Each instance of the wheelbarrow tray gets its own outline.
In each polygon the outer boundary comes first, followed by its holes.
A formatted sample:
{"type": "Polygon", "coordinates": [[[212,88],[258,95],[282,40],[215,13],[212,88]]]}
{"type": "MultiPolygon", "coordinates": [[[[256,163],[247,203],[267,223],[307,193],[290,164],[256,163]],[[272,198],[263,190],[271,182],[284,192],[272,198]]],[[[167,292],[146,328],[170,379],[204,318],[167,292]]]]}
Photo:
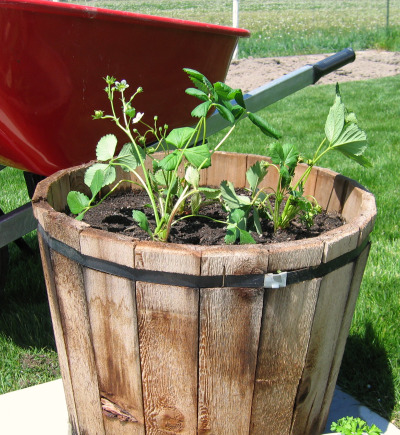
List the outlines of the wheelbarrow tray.
{"type": "Polygon", "coordinates": [[[103,78],[111,74],[119,80],[126,79],[131,86],[132,94],[140,85],[145,91],[135,99],[138,111],[145,113],[148,122],[152,122],[154,115],[158,115],[161,125],[167,124],[172,128],[193,123],[190,113],[193,107],[193,99],[183,92],[191,85],[182,69],[187,67],[199,70],[213,82],[224,80],[239,37],[250,36],[247,30],[77,5],[36,0],[3,0],[0,4],[0,163],[43,175],[49,175],[59,170],[93,159],[96,142],[112,127],[106,122],[92,121],[93,110],[108,109],[102,89],[105,85],[103,78]]]}

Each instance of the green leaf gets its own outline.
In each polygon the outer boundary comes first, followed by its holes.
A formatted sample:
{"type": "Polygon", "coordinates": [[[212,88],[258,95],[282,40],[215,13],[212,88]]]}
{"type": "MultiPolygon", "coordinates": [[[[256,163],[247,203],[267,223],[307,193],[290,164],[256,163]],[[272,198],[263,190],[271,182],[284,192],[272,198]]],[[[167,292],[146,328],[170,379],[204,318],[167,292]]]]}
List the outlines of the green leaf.
{"type": "Polygon", "coordinates": [[[167,155],[159,162],[159,166],[163,169],[167,171],[171,171],[175,169],[177,166],[179,162],[180,156],[179,150],[175,150],[175,151],[167,155]]]}
{"type": "Polygon", "coordinates": [[[281,134],[273,127],[266,121],[259,116],[255,114],[249,112],[248,117],[252,123],[258,127],[262,132],[264,135],[277,139],[281,138],[281,134]]]}
{"type": "Polygon", "coordinates": [[[116,178],[116,171],[114,167],[107,164],[101,163],[95,163],[90,167],[86,170],[85,174],[84,179],[85,184],[90,187],[92,183],[94,177],[97,171],[99,170],[103,172],[103,187],[110,184],[114,182],[116,178]]]}
{"type": "Polygon", "coordinates": [[[68,206],[70,210],[73,214],[80,214],[85,208],[89,206],[90,202],[90,200],[87,196],[80,192],[74,191],[70,191],[67,196],[67,200],[68,206]]]}
{"type": "Polygon", "coordinates": [[[185,180],[191,185],[196,188],[199,186],[200,176],[198,169],[193,166],[189,165],[186,169],[185,174],[185,180]]]}
{"type": "Polygon", "coordinates": [[[235,100],[239,106],[243,108],[244,109],[246,109],[246,107],[242,90],[238,89],[234,89],[228,96],[228,98],[231,100],[235,100]]]}
{"type": "Polygon", "coordinates": [[[184,68],[184,70],[188,75],[190,79],[197,88],[207,94],[212,93],[213,95],[214,91],[214,90],[212,85],[206,77],[201,73],[195,70],[188,68],[184,68]]]}
{"type": "Polygon", "coordinates": [[[103,136],[99,141],[96,148],[96,156],[98,160],[103,161],[107,161],[113,158],[117,144],[117,140],[116,136],[112,134],[108,134],[108,135],[103,136]]]}
{"type": "Polygon", "coordinates": [[[185,90],[186,94],[193,96],[203,101],[207,101],[208,99],[208,95],[204,92],[196,88],[188,88],[185,90]]]}
{"type": "Polygon", "coordinates": [[[224,99],[231,99],[229,96],[234,92],[233,88],[230,87],[226,84],[222,82],[216,82],[214,85],[214,89],[217,95],[223,98],[224,99]]]}
{"type": "Polygon", "coordinates": [[[181,148],[186,145],[188,141],[189,141],[196,131],[196,130],[190,127],[184,127],[180,128],[177,128],[171,131],[168,135],[165,140],[166,140],[167,144],[171,145],[177,148],[181,148]]]}
{"type": "Polygon", "coordinates": [[[246,171],[246,178],[249,184],[251,190],[254,192],[262,180],[263,180],[267,173],[267,169],[266,165],[262,162],[258,161],[246,171]]]}
{"type": "Polygon", "coordinates": [[[285,144],[283,146],[279,143],[273,143],[269,148],[269,152],[271,159],[274,164],[282,166],[286,166],[291,169],[295,168],[297,164],[299,156],[299,153],[295,145],[285,144]]]}
{"type": "Polygon", "coordinates": [[[166,178],[165,172],[161,170],[159,170],[154,174],[154,178],[157,184],[161,186],[167,186],[168,182],[166,178]]]}
{"type": "Polygon", "coordinates": [[[90,185],[90,189],[92,193],[92,197],[94,198],[99,192],[103,186],[104,178],[104,172],[101,170],[97,170],[94,175],[92,181],[90,185]]]}
{"type": "Polygon", "coordinates": [[[220,189],[216,189],[204,187],[200,187],[199,190],[202,194],[203,193],[206,199],[213,200],[217,199],[221,194],[221,190],[220,189]]]}
{"type": "Polygon", "coordinates": [[[365,151],[367,147],[367,138],[366,133],[362,130],[354,123],[349,123],[345,128],[341,135],[337,138],[336,142],[332,146],[332,148],[338,150],[347,157],[352,159],[361,165],[367,167],[372,167],[371,163],[364,157],[362,155],[365,151]]]}
{"type": "Polygon", "coordinates": [[[184,155],[188,162],[197,168],[199,168],[203,163],[202,169],[211,166],[211,153],[206,143],[201,145],[190,148],[184,149],[184,155]],[[204,160],[206,163],[203,164],[204,160]]]}
{"type": "Polygon", "coordinates": [[[325,134],[329,142],[330,143],[334,143],[341,133],[344,126],[345,120],[345,107],[341,99],[338,88],[337,87],[337,91],[334,103],[330,109],[325,125],[325,134]]]}
{"type": "Polygon", "coordinates": [[[126,143],[122,148],[120,152],[117,157],[117,161],[123,166],[121,166],[123,170],[128,172],[131,170],[136,169],[136,168],[140,163],[133,153],[133,147],[131,143],[126,143]]]}
{"type": "Polygon", "coordinates": [[[223,181],[221,184],[221,196],[225,203],[227,207],[231,210],[241,208],[250,204],[250,198],[246,196],[238,195],[237,194],[234,187],[232,183],[228,181],[223,181]]]}
{"type": "Polygon", "coordinates": [[[249,232],[241,229],[239,229],[240,235],[240,244],[256,244],[256,242],[249,232]]]}
{"type": "Polygon", "coordinates": [[[217,104],[215,105],[218,111],[224,119],[225,119],[231,123],[234,124],[235,120],[235,117],[229,109],[223,105],[219,104],[217,104]]]}
{"type": "Polygon", "coordinates": [[[132,216],[135,221],[136,221],[140,228],[147,232],[150,236],[151,235],[151,231],[149,228],[149,223],[147,218],[145,214],[142,212],[138,210],[133,210],[132,212],[132,216]]]}
{"type": "Polygon", "coordinates": [[[196,107],[192,110],[191,115],[198,118],[205,117],[207,116],[209,110],[212,103],[211,101],[204,101],[206,102],[202,103],[196,107]]]}

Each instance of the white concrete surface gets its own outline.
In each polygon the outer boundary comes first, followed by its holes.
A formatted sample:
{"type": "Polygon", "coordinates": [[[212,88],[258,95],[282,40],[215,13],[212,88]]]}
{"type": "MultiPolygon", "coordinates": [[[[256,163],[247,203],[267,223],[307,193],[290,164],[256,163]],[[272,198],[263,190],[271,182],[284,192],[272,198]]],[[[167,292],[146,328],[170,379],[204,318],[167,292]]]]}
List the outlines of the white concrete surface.
{"type": "MultiPolygon", "coordinates": [[[[0,435],[70,435],[71,431],[68,422],[68,418],[62,383],[61,379],[51,382],[5,394],[0,396],[0,435]]],[[[380,428],[385,435],[400,435],[400,430],[390,423],[358,402],[350,396],[336,388],[326,428],[326,433],[330,433],[330,426],[332,421],[336,421],[340,418],[347,416],[359,417],[366,421],[368,425],[374,424],[380,428]]],[[[268,434],[272,435],[281,435],[279,434],[268,434]]]]}

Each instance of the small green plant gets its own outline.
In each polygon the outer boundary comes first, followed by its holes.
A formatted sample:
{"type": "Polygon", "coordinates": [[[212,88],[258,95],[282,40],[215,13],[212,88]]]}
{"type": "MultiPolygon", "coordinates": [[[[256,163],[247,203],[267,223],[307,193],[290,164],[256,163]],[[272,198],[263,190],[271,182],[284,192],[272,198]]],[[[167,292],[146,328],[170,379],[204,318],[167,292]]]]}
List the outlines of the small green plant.
{"type": "Polygon", "coordinates": [[[147,192],[156,223],[154,228],[151,227],[145,214],[139,210],[133,210],[133,218],[142,229],[154,240],[167,241],[172,227],[178,219],[198,214],[204,202],[216,200],[220,194],[219,190],[199,186],[200,171],[210,166],[212,154],[220,148],[241,120],[247,117],[267,136],[278,138],[278,133],[262,119],[246,110],[246,106],[241,90],[235,90],[220,81],[213,85],[203,74],[191,69],[184,69],[196,87],[187,89],[186,93],[203,101],[191,113],[198,121],[195,127],[177,128],[168,133],[168,126],[157,126],[158,118],[154,116],[154,125],[150,126],[143,121],[143,113],[138,112],[132,105],[134,98],[143,91],[140,87],[128,100],[125,95],[129,86],[124,80],[120,81],[108,76],[105,80],[107,84],[105,90],[111,105],[111,114],[106,114],[102,111],[95,111],[94,119],[110,119],[125,133],[129,140],[116,155],[117,139],[112,133],[101,138],[96,147],[97,162],[86,171],[84,180],[91,192],[91,197],[76,191],[69,192],[67,199],[71,212],[78,215],[77,219],[82,219],[87,211],[99,204],[123,182],[130,182],[136,184],[147,192]],[[206,116],[216,110],[231,123],[231,127],[225,137],[211,150],[206,139],[206,116]],[[105,195],[99,198],[101,189],[115,181],[118,165],[125,171],[133,173],[136,180],[123,180],[118,183],[105,195]],[[115,94],[119,94],[122,105],[122,114],[116,113],[115,94]],[[156,139],[155,146],[145,147],[149,135],[156,139]],[[155,157],[157,151],[162,151],[161,158],[155,157]],[[184,175],[178,175],[183,163],[184,175]]]}
{"type": "Polygon", "coordinates": [[[383,432],[375,425],[368,426],[366,422],[360,418],[348,417],[344,417],[335,422],[331,423],[331,431],[338,432],[343,435],[361,435],[365,434],[372,435],[378,435],[383,432]]]}
{"type": "Polygon", "coordinates": [[[305,161],[296,146],[276,142],[269,146],[268,153],[271,161],[258,162],[247,171],[246,176],[249,186],[250,196],[236,194],[233,184],[224,181],[221,185],[222,196],[226,209],[230,212],[229,217],[228,233],[225,239],[227,243],[233,243],[239,238],[241,242],[255,243],[248,231],[255,231],[262,235],[260,217],[270,219],[273,223],[274,231],[287,228],[294,219],[298,218],[308,226],[312,225],[314,217],[322,211],[315,198],[304,196],[304,187],[313,167],[329,152],[335,150],[365,167],[371,167],[370,163],[363,155],[367,145],[365,132],[359,128],[355,114],[347,111],[343,102],[337,85],[335,101],[329,112],[325,125],[325,137],[319,145],[312,158],[306,161],[308,166],[300,178],[294,183],[295,170],[299,162],[305,161]],[[260,190],[259,186],[267,174],[269,170],[275,170],[278,174],[276,186],[269,186],[260,190]]]}
{"type": "Polygon", "coordinates": [[[132,216],[139,226],[154,240],[167,241],[172,227],[179,220],[199,215],[202,207],[209,202],[218,201],[229,216],[223,223],[227,226],[226,243],[255,243],[252,232],[262,233],[262,219],[272,220],[274,231],[286,228],[296,217],[311,227],[314,217],[322,210],[315,199],[304,195],[304,187],[312,169],[326,153],[336,150],[363,166],[371,166],[363,154],[366,148],[366,134],[358,127],[356,116],[345,109],[337,86],[335,101],[329,112],[325,126],[325,136],[311,159],[307,160],[307,168],[298,180],[294,182],[295,170],[299,162],[304,161],[296,146],[274,142],[268,148],[269,161],[258,162],[247,170],[246,176],[249,187],[246,195],[237,193],[233,184],[225,179],[218,190],[200,186],[200,171],[211,165],[212,156],[225,142],[239,123],[246,117],[268,137],[279,139],[280,135],[264,120],[247,110],[241,89],[233,89],[221,82],[213,84],[202,74],[192,69],[184,69],[196,88],[187,88],[186,93],[202,101],[190,114],[199,120],[194,127],[177,128],[168,133],[168,126],[157,126],[158,118],[154,116],[154,125],[150,126],[143,121],[143,113],[138,112],[132,105],[134,98],[143,91],[140,87],[128,100],[125,95],[129,86],[124,80],[119,82],[113,77],[106,77],[106,92],[111,105],[111,114],[95,111],[94,119],[110,119],[125,133],[129,140],[116,155],[117,139],[113,133],[102,137],[96,147],[97,162],[86,171],[84,182],[91,190],[90,198],[82,192],[70,191],[67,198],[70,210],[81,220],[87,211],[99,204],[124,182],[134,183],[146,191],[155,220],[155,226],[151,226],[145,213],[134,209],[132,216]],[[206,139],[206,119],[208,114],[216,110],[232,125],[216,147],[211,148],[206,139]],[[120,180],[107,194],[100,196],[102,188],[115,182],[117,166],[135,175],[135,180],[120,180]],[[277,171],[277,186],[259,187],[270,169],[277,171]],[[117,92],[123,110],[117,115],[115,100],[117,92]],[[147,147],[148,137],[155,139],[155,145],[147,147]],[[179,172],[183,166],[183,177],[179,172]]]}

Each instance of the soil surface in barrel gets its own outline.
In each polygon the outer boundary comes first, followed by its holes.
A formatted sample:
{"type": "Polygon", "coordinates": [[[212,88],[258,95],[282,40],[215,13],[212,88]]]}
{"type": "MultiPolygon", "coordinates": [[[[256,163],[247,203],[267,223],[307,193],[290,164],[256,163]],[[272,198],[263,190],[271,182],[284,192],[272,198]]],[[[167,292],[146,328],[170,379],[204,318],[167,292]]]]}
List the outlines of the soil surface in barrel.
{"type": "MultiPolygon", "coordinates": [[[[132,210],[139,210],[146,214],[151,228],[155,226],[152,209],[148,207],[149,201],[147,195],[141,192],[130,192],[109,197],[98,206],[86,213],[84,221],[93,227],[111,232],[120,233],[141,240],[150,240],[150,236],[138,226],[132,217],[132,210]]],[[[192,217],[188,216],[190,212],[177,216],[178,221],[172,227],[169,242],[181,244],[208,245],[225,244],[226,224],[217,221],[226,221],[227,214],[218,202],[207,206],[200,210],[200,216],[192,217]]],[[[309,228],[299,219],[294,220],[288,228],[274,232],[272,222],[267,219],[262,219],[262,225],[263,235],[258,235],[255,231],[251,233],[255,241],[262,244],[284,242],[314,237],[333,229],[341,226],[345,223],[339,214],[323,212],[315,217],[313,225],[309,228]]]]}

